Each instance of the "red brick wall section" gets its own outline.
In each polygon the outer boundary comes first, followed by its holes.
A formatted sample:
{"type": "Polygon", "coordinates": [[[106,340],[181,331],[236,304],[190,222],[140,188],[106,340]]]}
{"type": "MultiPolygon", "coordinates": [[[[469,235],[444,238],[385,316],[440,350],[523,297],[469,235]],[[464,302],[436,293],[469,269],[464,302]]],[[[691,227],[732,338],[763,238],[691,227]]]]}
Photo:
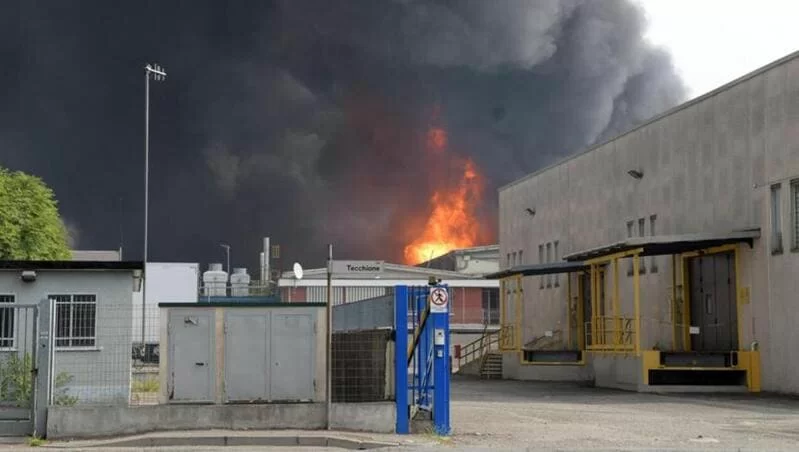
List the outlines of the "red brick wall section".
{"type": "Polygon", "coordinates": [[[459,308],[451,322],[470,324],[483,324],[482,295],[482,288],[461,288],[458,290],[459,308]]]}
{"type": "Polygon", "coordinates": [[[282,301],[295,303],[296,302],[306,302],[306,287],[283,287],[280,292],[282,301]]]}

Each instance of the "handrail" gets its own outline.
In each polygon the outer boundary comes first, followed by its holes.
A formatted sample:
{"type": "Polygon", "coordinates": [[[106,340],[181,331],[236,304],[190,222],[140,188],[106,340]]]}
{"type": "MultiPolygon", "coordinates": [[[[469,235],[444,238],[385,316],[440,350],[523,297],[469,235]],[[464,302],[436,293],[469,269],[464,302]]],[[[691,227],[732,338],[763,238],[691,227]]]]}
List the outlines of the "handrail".
{"type": "Polygon", "coordinates": [[[635,331],[635,323],[633,318],[626,317],[598,316],[593,318],[593,322],[585,322],[585,329],[586,349],[613,352],[627,352],[634,350],[637,331],[635,331]]]}
{"type": "Polygon", "coordinates": [[[492,349],[501,350],[502,346],[503,338],[507,336],[511,326],[504,326],[498,330],[485,333],[479,338],[461,347],[461,353],[458,359],[458,366],[459,368],[477,359],[483,359],[492,349]]]}

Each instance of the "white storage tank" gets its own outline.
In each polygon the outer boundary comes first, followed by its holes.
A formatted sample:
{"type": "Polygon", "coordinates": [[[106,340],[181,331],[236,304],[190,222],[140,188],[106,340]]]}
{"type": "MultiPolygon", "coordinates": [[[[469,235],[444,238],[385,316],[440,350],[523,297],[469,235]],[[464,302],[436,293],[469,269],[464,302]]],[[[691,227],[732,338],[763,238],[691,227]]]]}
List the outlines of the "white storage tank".
{"type": "Polygon", "coordinates": [[[204,295],[209,296],[225,296],[227,295],[226,291],[228,276],[226,272],[222,270],[222,263],[211,263],[207,271],[203,273],[203,277],[204,295]]]}
{"type": "Polygon", "coordinates": [[[231,296],[249,296],[250,275],[247,274],[246,268],[234,268],[232,274],[230,275],[231,291],[231,296]]]}

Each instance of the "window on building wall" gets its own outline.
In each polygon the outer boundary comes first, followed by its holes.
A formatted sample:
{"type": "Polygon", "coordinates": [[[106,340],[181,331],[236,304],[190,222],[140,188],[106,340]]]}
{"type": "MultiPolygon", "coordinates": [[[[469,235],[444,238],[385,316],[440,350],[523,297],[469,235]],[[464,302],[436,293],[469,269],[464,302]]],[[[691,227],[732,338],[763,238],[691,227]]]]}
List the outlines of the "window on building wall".
{"type": "MultiPolygon", "coordinates": [[[[552,260],[552,256],[551,251],[552,251],[551,247],[552,243],[548,242],[547,244],[546,242],[546,262],[551,264],[552,260]]],[[[549,289],[552,285],[551,275],[547,274],[549,275],[546,275],[546,285],[549,289]]]]}
{"type": "MultiPolygon", "coordinates": [[[[15,347],[15,309],[12,307],[0,307],[0,348],[6,349],[15,347]]],[[[6,306],[15,302],[15,298],[14,295],[0,295],[0,306],[6,306]]]]}
{"type": "Polygon", "coordinates": [[[512,253],[512,265],[515,266],[516,266],[518,262],[517,261],[517,252],[515,251],[513,252],[512,253]]]}
{"type": "Polygon", "coordinates": [[[518,263],[519,265],[523,265],[524,264],[523,255],[523,250],[519,250],[518,255],[519,262],[518,263]]]}
{"type": "MultiPolygon", "coordinates": [[[[650,225],[650,236],[656,236],[656,225],[657,215],[650,215],[649,219],[650,225]]],[[[657,256],[650,256],[650,272],[654,273],[658,272],[657,260],[657,256]]]]}
{"type": "Polygon", "coordinates": [[[792,222],[791,226],[792,246],[792,251],[799,251],[799,179],[791,181],[791,196],[792,222]]]}
{"type": "MultiPolygon", "coordinates": [[[[544,246],[545,245],[541,244],[538,247],[538,262],[539,264],[543,264],[545,263],[544,258],[544,246]]],[[[540,289],[544,289],[545,286],[544,281],[544,276],[539,276],[540,285],[540,289]]]]}
{"type": "Polygon", "coordinates": [[[509,253],[507,253],[506,263],[507,267],[511,267],[511,254],[509,253]]]}
{"type": "MultiPolygon", "coordinates": [[[[641,238],[645,237],[645,218],[638,218],[638,236],[641,238]]],[[[641,258],[639,261],[639,273],[642,274],[646,272],[646,266],[645,259],[641,258]]]]}
{"type": "MultiPolygon", "coordinates": [[[[631,220],[627,222],[627,238],[630,239],[634,237],[634,231],[635,221],[631,220]]],[[[633,273],[633,263],[631,259],[626,259],[629,261],[627,267],[627,275],[632,277],[633,273]]]]}
{"type": "Polygon", "coordinates": [[[52,295],[48,298],[55,300],[56,304],[56,347],[90,347],[96,345],[96,295],[52,295]]]}
{"type": "Polygon", "coordinates": [[[499,288],[483,288],[482,293],[482,299],[483,321],[484,324],[495,325],[500,323],[499,304],[499,288]]]}
{"type": "Polygon", "coordinates": [[[782,252],[781,204],[781,184],[776,184],[771,187],[771,247],[772,253],[778,253],[782,252]]]}
{"type": "MultiPolygon", "coordinates": [[[[553,246],[554,250],[553,255],[554,253],[554,262],[558,262],[559,258],[559,253],[558,249],[559,241],[555,240],[553,246]]],[[[555,273],[554,278],[554,285],[555,287],[559,287],[559,275],[555,273]]]]}

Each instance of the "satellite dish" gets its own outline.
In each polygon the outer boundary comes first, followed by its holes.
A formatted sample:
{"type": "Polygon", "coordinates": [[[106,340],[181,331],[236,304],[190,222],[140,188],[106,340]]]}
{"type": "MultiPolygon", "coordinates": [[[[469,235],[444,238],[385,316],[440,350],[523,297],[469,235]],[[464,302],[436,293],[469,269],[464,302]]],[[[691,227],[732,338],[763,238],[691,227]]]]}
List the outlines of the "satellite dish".
{"type": "Polygon", "coordinates": [[[295,278],[299,280],[303,278],[303,269],[301,265],[297,262],[296,261],[293,265],[293,271],[295,278]]]}

